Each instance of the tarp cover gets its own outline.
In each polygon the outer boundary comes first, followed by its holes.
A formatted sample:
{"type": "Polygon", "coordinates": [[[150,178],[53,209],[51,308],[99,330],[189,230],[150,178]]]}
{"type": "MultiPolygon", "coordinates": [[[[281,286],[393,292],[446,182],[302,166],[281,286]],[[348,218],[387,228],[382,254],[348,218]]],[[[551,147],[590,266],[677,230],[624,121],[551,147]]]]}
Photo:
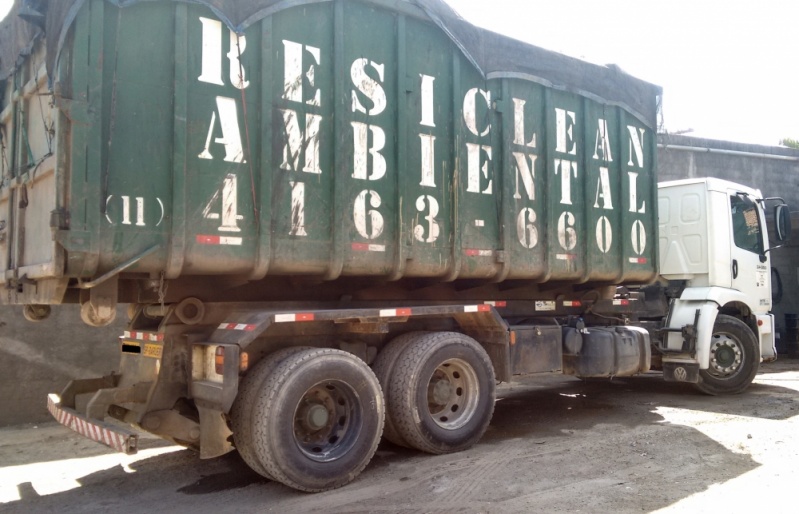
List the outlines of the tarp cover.
{"type": "Polygon", "coordinates": [[[0,24],[0,79],[4,79],[15,69],[18,64],[18,60],[29,52],[35,38],[41,31],[34,26],[19,19],[17,15],[21,4],[21,0],[16,0],[8,15],[0,24]]]}
{"type": "MultiPolygon", "coordinates": [[[[652,128],[657,126],[658,104],[653,100],[661,94],[661,88],[635,78],[614,67],[599,66],[530,45],[474,26],[464,20],[442,0],[396,0],[416,5],[453,40],[470,60],[487,77],[494,75],[519,75],[559,88],[584,94],[595,95],[608,102],[623,105],[652,128]]],[[[86,0],[16,0],[11,13],[0,25],[0,79],[7,77],[30,47],[34,37],[44,31],[47,43],[47,69],[50,77],[67,32],[80,8],[86,0]],[[45,15],[43,27],[38,28],[15,15],[23,7],[45,15]]],[[[254,23],[277,11],[299,5],[323,2],[332,0],[105,0],[121,7],[147,1],[183,1],[207,6],[234,31],[241,32],[254,23]]]]}

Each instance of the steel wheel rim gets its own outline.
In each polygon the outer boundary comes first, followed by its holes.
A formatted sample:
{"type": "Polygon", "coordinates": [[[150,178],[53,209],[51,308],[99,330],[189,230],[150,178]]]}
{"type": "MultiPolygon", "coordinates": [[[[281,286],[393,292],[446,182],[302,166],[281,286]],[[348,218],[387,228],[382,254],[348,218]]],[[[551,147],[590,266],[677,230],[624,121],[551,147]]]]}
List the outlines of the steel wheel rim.
{"type": "Polygon", "coordinates": [[[435,423],[440,427],[447,430],[455,430],[461,428],[471,420],[477,411],[480,387],[477,375],[473,367],[465,361],[457,358],[444,361],[434,370],[428,383],[427,392],[427,399],[428,413],[435,423]]]}
{"type": "Polygon", "coordinates": [[[357,392],[347,383],[336,380],[329,380],[318,383],[307,390],[299,401],[295,410],[293,422],[293,432],[295,444],[306,457],[317,462],[332,462],[348,454],[357,443],[363,422],[363,413],[357,392]]]}
{"type": "Polygon", "coordinates": [[[745,356],[741,342],[732,335],[725,333],[715,333],[712,338],[710,352],[710,365],[708,372],[714,377],[720,379],[728,379],[736,375],[742,368],[745,360],[745,356]]]}

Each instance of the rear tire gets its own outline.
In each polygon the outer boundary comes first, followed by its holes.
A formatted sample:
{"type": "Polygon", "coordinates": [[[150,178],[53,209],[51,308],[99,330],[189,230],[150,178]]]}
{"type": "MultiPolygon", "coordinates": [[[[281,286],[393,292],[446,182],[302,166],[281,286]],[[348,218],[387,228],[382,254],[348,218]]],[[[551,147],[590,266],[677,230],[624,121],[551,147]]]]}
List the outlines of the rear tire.
{"type": "Polygon", "coordinates": [[[710,349],[710,367],[706,370],[699,370],[699,381],[695,386],[701,391],[709,395],[736,394],[743,392],[753,381],[759,369],[760,353],[757,340],[751,329],[742,321],[735,317],[719,314],[714,325],[710,349]]]}
{"type": "Polygon", "coordinates": [[[319,492],[343,486],[355,479],[373,457],[382,434],[385,412],[382,392],[378,381],[371,369],[361,360],[346,352],[330,349],[312,349],[298,352],[283,360],[262,385],[254,407],[252,423],[253,447],[266,472],[285,485],[302,491],[319,492]]]}
{"type": "Polygon", "coordinates": [[[484,349],[473,339],[459,333],[443,332],[424,334],[412,341],[402,354],[395,366],[388,394],[387,409],[400,436],[413,447],[427,453],[440,454],[461,451],[475,444],[484,434],[493,414],[495,399],[495,378],[491,361],[484,349]]]}
{"type": "Polygon", "coordinates": [[[283,360],[300,351],[306,350],[309,348],[288,348],[276,351],[260,360],[241,381],[236,399],[231,410],[231,419],[234,442],[237,449],[242,458],[249,467],[267,479],[274,480],[258,459],[252,443],[252,415],[255,402],[259,395],[263,382],[277,367],[283,360]]]}
{"type": "MultiPolygon", "coordinates": [[[[387,402],[388,400],[391,382],[395,365],[403,351],[408,347],[408,345],[427,333],[428,332],[411,332],[399,336],[390,341],[386,346],[378,355],[372,367],[382,389],[387,402]]],[[[386,408],[385,424],[383,435],[384,439],[402,447],[410,447],[410,445],[402,438],[397,430],[396,430],[390,410],[386,408]]]]}

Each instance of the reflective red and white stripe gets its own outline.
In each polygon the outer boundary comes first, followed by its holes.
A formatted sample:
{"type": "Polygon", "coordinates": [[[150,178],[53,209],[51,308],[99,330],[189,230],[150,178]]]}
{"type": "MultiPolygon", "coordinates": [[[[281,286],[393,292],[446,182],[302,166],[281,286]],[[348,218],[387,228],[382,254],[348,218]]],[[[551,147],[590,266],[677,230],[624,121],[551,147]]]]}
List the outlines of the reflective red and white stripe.
{"type": "Polygon", "coordinates": [[[243,243],[243,239],[240,237],[227,237],[211,235],[196,235],[196,241],[198,244],[209,245],[237,246],[241,246],[243,243]]]}
{"type": "MultiPolygon", "coordinates": [[[[317,320],[314,313],[283,313],[274,315],[274,323],[308,322],[317,320]]],[[[377,315],[381,318],[388,318],[409,317],[415,315],[429,315],[429,312],[416,312],[411,308],[398,308],[394,309],[380,309],[377,315]]],[[[507,302],[503,301],[488,301],[480,305],[463,306],[463,312],[469,313],[482,312],[488,312],[493,307],[501,308],[507,306],[507,302]]],[[[250,331],[252,329],[240,327],[249,327],[250,325],[223,324],[219,328],[223,330],[246,330],[250,331]]]]}
{"type": "Polygon", "coordinates": [[[490,305],[482,304],[484,305],[477,305],[465,306],[464,308],[464,312],[468,313],[483,312],[488,312],[492,309],[490,305]]]}
{"type": "Polygon", "coordinates": [[[386,252],[386,246],[384,245],[371,244],[361,243],[352,243],[352,251],[367,252],[377,252],[382,253],[386,252]]]}
{"type": "Polygon", "coordinates": [[[464,253],[469,257],[489,257],[493,256],[493,250],[466,249],[464,253]]]}
{"type": "Polygon", "coordinates": [[[408,308],[403,308],[399,309],[388,309],[380,310],[379,316],[382,318],[399,317],[408,317],[413,315],[412,309],[408,308]]]}
{"type": "Polygon", "coordinates": [[[613,305],[616,306],[628,306],[630,305],[630,301],[628,300],[613,300],[613,305]]]}
{"type": "Polygon", "coordinates": [[[289,313],[285,314],[275,314],[275,323],[307,322],[315,320],[315,315],[312,313],[289,313]]]}
{"type": "Polygon", "coordinates": [[[106,445],[120,452],[127,453],[131,450],[128,446],[129,435],[119,433],[82,419],[58,407],[54,398],[51,394],[48,398],[48,409],[55,419],[61,424],[87,438],[106,445]]]}
{"type": "MultiPolygon", "coordinates": [[[[273,323],[287,323],[319,321],[315,313],[311,312],[305,312],[303,313],[284,313],[274,314],[273,323]]],[[[391,318],[410,317],[416,315],[430,315],[429,310],[420,309],[417,313],[411,308],[396,308],[394,309],[385,309],[379,310],[378,315],[381,318],[391,318]]],[[[487,301],[480,305],[470,305],[462,307],[462,312],[469,313],[489,312],[492,307],[501,308],[507,307],[507,301],[487,301]]],[[[223,323],[218,326],[219,330],[252,332],[257,330],[258,326],[254,324],[234,323],[223,323]]],[[[322,316],[321,320],[327,319],[322,316]]]]}
{"type": "Polygon", "coordinates": [[[648,261],[647,258],[640,258],[632,257],[634,258],[629,258],[629,262],[632,264],[647,264],[648,261]]]}
{"type": "Polygon", "coordinates": [[[221,330],[243,331],[250,332],[255,331],[258,325],[251,324],[229,323],[223,323],[219,325],[218,329],[221,330]]]}
{"type": "MultiPolygon", "coordinates": [[[[507,302],[486,302],[481,305],[471,305],[463,307],[463,312],[468,313],[485,312],[489,312],[492,307],[505,307],[507,302]]],[[[389,309],[381,310],[379,314],[380,318],[399,317],[409,317],[414,315],[413,309],[406,308],[404,309],[389,309]]],[[[417,313],[423,315],[428,313],[417,313]]]]}
{"type": "Polygon", "coordinates": [[[158,342],[162,342],[164,339],[164,334],[145,332],[127,331],[123,331],[124,338],[142,341],[158,342]]]}
{"type": "Polygon", "coordinates": [[[564,307],[581,307],[582,305],[580,301],[564,301],[563,304],[564,307]]]}

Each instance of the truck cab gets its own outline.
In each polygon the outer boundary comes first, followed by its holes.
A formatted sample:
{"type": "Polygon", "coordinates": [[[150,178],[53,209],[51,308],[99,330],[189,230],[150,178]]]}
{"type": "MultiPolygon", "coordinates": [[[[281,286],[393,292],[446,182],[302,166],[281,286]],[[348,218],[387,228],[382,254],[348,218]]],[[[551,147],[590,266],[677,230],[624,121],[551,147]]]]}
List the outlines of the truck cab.
{"type": "Polygon", "coordinates": [[[705,392],[721,392],[720,388],[732,387],[736,390],[742,373],[753,377],[760,361],[776,359],[773,315],[769,313],[772,304],[771,296],[769,246],[765,215],[767,201],[778,201],[774,213],[779,241],[786,241],[790,226],[788,208],[780,199],[764,199],[760,191],[715,178],[663,182],[659,186],[659,259],[661,278],[680,294],[672,299],[666,326],[667,335],[662,342],[664,372],[667,380],[697,382],[705,392]],[[744,338],[748,337],[746,328],[755,339],[756,347],[750,356],[744,338]],[[718,381],[715,387],[702,387],[704,383],[718,381]],[[693,327],[693,332],[686,335],[684,327],[693,327]]]}

